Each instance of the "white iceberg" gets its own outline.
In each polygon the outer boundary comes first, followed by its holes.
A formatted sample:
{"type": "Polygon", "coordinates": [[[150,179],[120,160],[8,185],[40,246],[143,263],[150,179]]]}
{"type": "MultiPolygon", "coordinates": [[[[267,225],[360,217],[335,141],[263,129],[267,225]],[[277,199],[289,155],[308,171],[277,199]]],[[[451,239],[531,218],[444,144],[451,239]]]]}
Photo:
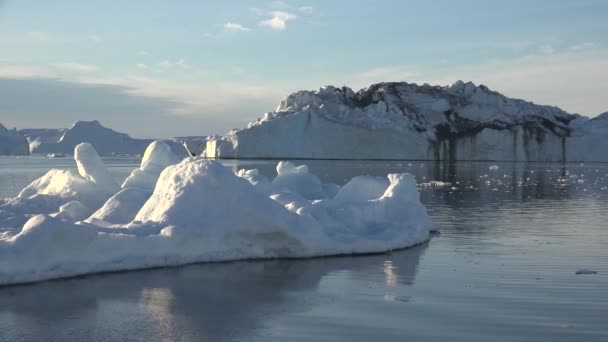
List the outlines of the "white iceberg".
{"type": "Polygon", "coordinates": [[[398,159],[448,161],[466,160],[503,161],[608,161],[608,155],[604,151],[608,143],[608,115],[601,115],[594,119],[568,113],[558,108],[507,97],[484,86],[459,81],[449,86],[416,85],[404,82],[377,83],[356,92],[347,87],[326,86],[314,91],[298,91],[286,97],[273,112],[266,113],[243,129],[232,131],[223,136],[208,138],[204,149],[207,157],[215,158],[330,159],[398,159]]]}
{"type": "MultiPolygon", "coordinates": [[[[0,220],[0,284],[12,284],[92,273],[177,265],[198,262],[269,258],[287,258],[382,252],[408,247],[426,241],[434,226],[420,201],[414,177],[408,174],[391,174],[386,178],[356,177],[339,190],[337,186],[325,185],[304,166],[297,167],[288,163],[279,163],[277,178],[273,181],[264,178],[255,170],[241,170],[236,174],[217,162],[198,157],[188,158],[163,170],[151,195],[149,190],[135,187],[120,188],[110,177],[93,148],[87,144],[77,145],[75,154],[80,173],[55,170],[29,185],[18,198],[0,201],[0,217],[22,218],[0,220]]],[[[164,153],[150,153],[139,170],[148,170],[147,165],[164,165],[174,161],[164,153]]]]}

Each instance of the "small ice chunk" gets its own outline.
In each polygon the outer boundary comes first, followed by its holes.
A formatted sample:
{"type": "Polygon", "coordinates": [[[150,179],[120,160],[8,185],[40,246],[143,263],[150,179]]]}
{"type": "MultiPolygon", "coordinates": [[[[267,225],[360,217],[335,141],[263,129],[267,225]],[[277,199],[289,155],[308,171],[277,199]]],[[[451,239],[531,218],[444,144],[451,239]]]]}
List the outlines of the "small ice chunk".
{"type": "Polygon", "coordinates": [[[585,275],[596,274],[599,272],[588,269],[580,269],[576,271],[577,276],[578,275],[585,275]]]}
{"type": "Polygon", "coordinates": [[[489,165],[489,170],[498,170],[499,168],[499,166],[497,165],[491,165],[490,167],[489,165]]]}
{"type": "Polygon", "coordinates": [[[308,173],[308,167],[305,165],[296,166],[289,162],[280,162],[277,166],[277,177],[272,181],[272,185],[278,188],[283,188],[294,192],[309,200],[314,199],[318,199],[324,197],[323,187],[319,178],[312,174],[308,173]]]}

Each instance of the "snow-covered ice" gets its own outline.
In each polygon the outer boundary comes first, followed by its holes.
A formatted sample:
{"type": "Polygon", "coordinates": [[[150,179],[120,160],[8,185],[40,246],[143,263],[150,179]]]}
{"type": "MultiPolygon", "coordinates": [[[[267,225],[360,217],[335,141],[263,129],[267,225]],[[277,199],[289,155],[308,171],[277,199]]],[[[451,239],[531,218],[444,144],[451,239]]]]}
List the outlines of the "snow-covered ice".
{"type": "Polygon", "coordinates": [[[133,187],[153,191],[160,173],[168,166],[179,162],[178,157],[174,154],[169,146],[165,142],[159,141],[155,141],[147,147],[142,158],[141,167],[134,170],[128,178],[124,182],[122,186],[124,188],[133,187]]]}
{"type": "Polygon", "coordinates": [[[300,158],[323,159],[404,159],[427,160],[565,161],[608,161],[608,154],[604,153],[608,140],[608,113],[592,119],[568,113],[554,106],[539,105],[519,99],[509,98],[484,86],[460,81],[448,86],[415,85],[404,82],[377,83],[356,92],[347,87],[326,86],[314,91],[300,91],[287,96],[273,112],[266,113],[243,129],[232,131],[221,137],[208,138],[205,150],[206,156],[214,158],[300,158]]]}
{"type": "Polygon", "coordinates": [[[141,166],[122,187],[114,182],[92,146],[88,144],[77,145],[75,153],[79,173],[54,169],[25,188],[16,198],[0,200],[0,284],[12,284],[99,272],[177,265],[196,262],[265,258],[302,257],[378,252],[407,247],[426,241],[434,227],[419,197],[414,176],[407,174],[391,174],[384,178],[362,176],[354,178],[340,189],[337,185],[324,184],[305,167],[282,162],[277,166],[278,176],[273,180],[266,179],[255,170],[241,170],[235,173],[217,162],[198,157],[191,157],[180,161],[161,143],[153,143],[148,149],[141,166]]]}

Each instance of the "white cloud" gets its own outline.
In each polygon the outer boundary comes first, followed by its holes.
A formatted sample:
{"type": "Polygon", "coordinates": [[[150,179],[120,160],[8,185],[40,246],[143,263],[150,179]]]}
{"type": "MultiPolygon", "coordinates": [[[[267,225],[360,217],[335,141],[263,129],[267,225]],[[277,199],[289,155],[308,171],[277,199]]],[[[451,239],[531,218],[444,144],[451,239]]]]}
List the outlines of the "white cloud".
{"type": "Polygon", "coordinates": [[[302,6],[298,8],[298,10],[299,12],[307,14],[311,14],[313,11],[313,7],[311,6],[302,6]]]}
{"type": "Polygon", "coordinates": [[[203,37],[210,39],[214,39],[215,40],[219,38],[219,35],[218,34],[210,33],[205,33],[204,32],[203,37]]]}
{"type": "Polygon", "coordinates": [[[585,42],[583,43],[574,45],[569,47],[569,50],[572,51],[579,51],[589,49],[596,47],[596,44],[591,42],[585,42]]]}
{"type": "Polygon", "coordinates": [[[250,29],[242,25],[237,23],[228,22],[223,25],[223,26],[225,30],[232,32],[245,32],[250,31],[250,29]]]}
{"type": "Polygon", "coordinates": [[[544,44],[544,45],[539,46],[538,51],[539,53],[544,54],[552,54],[556,51],[555,50],[553,46],[548,44],[544,44]]]}
{"type": "Polygon", "coordinates": [[[172,100],[176,104],[170,111],[176,115],[190,117],[201,117],[210,116],[241,123],[241,127],[245,126],[247,122],[251,121],[264,111],[274,107],[285,95],[279,87],[243,84],[239,83],[202,84],[177,83],[155,78],[129,75],[121,77],[93,78],[81,78],[80,82],[91,84],[100,84],[121,86],[125,87],[130,94],[154,98],[163,98],[172,100]],[[225,119],[228,112],[232,115],[229,119],[225,119]],[[243,113],[237,117],[233,113],[243,113]]]}
{"type": "Polygon", "coordinates": [[[0,78],[15,79],[25,79],[45,77],[50,77],[53,75],[52,71],[45,67],[20,65],[12,63],[0,63],[0,78]]]}
{"type": "Polygon", "coordinates": [[[259,23],[260,26],[267,27],[274,30],[281,31],[285,30],[286,28],[287,21],[295,19],[297,17],[293,14],[288,12],[282,11],[273,11],[269,13],[273,16],[270,19],[264,20],[259,23]]]}
{"type": "Polygon", "coordinates": [[[288,8],[289,6],[283,1],[278,0],[276,1],[272,1],[270,4],[271,7],[278,8],[288,8]]]}
{"type": "Polygon", "coordinates": [[[40,42],[49,42],[54,41],[58,38],[48,32],[44,31],[29,31],[31,32],[27,32],[27,37],[32,40],[40,42]]]}
{"type": "Polygon", "coordinates": [[[104,41],[104,38],[102,36],[98,35],[91,35],[87,37],[89,40],[94,42],[99,43],[104,41]]]}
{"type": "Polygon", "coordinates": [[[234,75],[241,75],[245,73],[246,73],[246,69],[242,67],[236,66],[231,68],[231,73],[234,75]]]}
{"type": "Polygon", "coordinates": [[[76,63],[57,63],[52,65],[54,66],[54,67],[71,71],[84,72],[92,72],[101,70],[101,68],[97,66],[93,65],[76,63]]]}
{"type": "Polygon", "coordinates": [[[165,69],[177,67],[187,67],[187,64],[186,64],[184,59],[181,58],[174,61],[169,60],[165,60],[158,63],[158,66],[165,69]]]}
{"type": "Polygon", "coordinates": [[[148,56],[150,55],[149,52],[148,52],[144,50],[139,50],[137,53],[137,55],[142,56],[148,56]]]}
{"type": "Polygon", "coordinates": [[[137,67],[135,68],[142,69],[146,69],[149,67],[145,64],[141,63],[137,63],[135,66],[137,67]]]}
{"type": "Polygon", "coordinates": [[[256,16],[263,16],[267,13],[264,10],[256,7],[253,7],[249,8],[250,12],[256,16]]]}

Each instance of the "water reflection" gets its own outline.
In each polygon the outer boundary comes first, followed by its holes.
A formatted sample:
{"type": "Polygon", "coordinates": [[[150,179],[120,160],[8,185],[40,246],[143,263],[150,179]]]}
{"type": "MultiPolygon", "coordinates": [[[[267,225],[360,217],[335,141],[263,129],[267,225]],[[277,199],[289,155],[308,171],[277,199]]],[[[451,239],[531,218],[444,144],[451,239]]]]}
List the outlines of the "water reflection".
{"type": "MultiPolygon", "coordinates": [[[[414,283],[420,258],[427,248],[426,244],[412,248],[383,255],[295,260],[277,260],[194,265],[178,268],[100,275],[42,283],[28,286],[0,288],[0,336],[9,341],[21,339],[30,340],[58,341],[108,339],[130,336],[138,340],[173,340],[194,341],[207,340],[216,341],[254,335],[269,317],[290,313],[301,312],[330,299],[318,294],[318,288],[324,280],[345,281],[349,279],[368,279],[373,282],[386,281],[391,288],[409,286],[414,283]],[[386,280],[379,276],[383,271],[386,275],[386,280]]],[[[401,300],[397,290],[381,294],[385,300],[401,300]]]]}

